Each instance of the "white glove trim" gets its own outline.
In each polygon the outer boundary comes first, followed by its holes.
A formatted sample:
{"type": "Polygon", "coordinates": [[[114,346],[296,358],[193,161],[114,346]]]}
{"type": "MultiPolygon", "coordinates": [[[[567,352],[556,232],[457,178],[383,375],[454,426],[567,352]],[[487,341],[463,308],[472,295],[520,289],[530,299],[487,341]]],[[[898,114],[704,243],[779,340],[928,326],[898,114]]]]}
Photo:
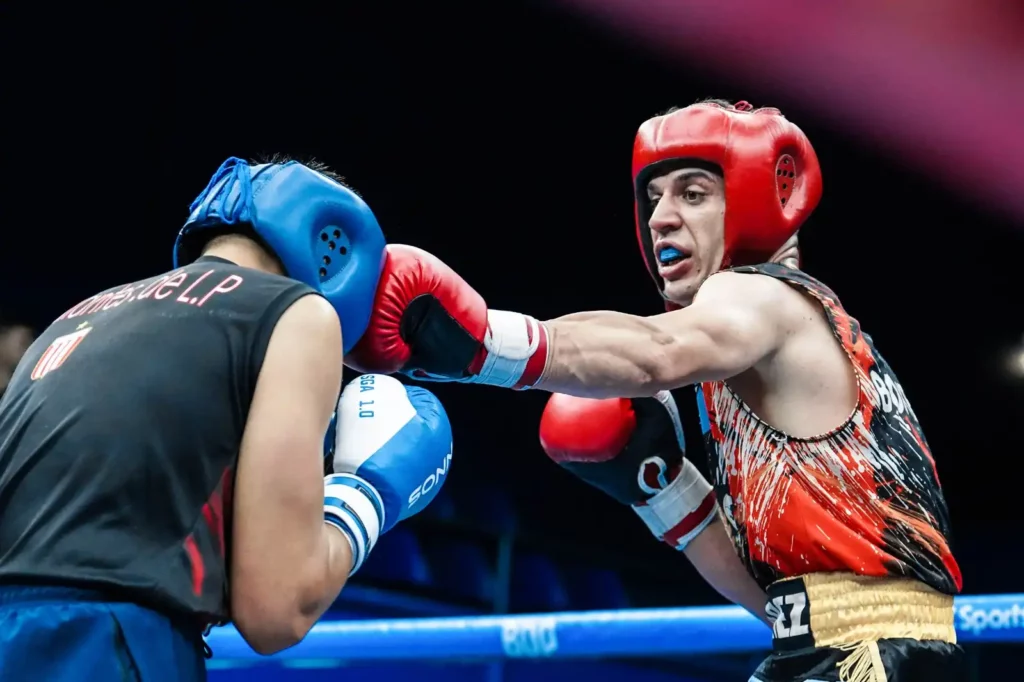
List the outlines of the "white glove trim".
{"type": "Polygon", "coordinates": [[[355,472],[416,417],[417,412],[411,401],[406,388],[399,380],[391,376],[376,374],[364,374],[348,383],[342,393],[337,406],[337,421],[332,472],[355,472]]]}
{"type": "Polygon", "coordinates": [[[384,522],[384,506],[379,494],[370,484],[360,477],[350,474],[333,474],[325,477],[324,490],[324,505],[325,521],[338,528],[347,536],[352,547],[353,563],[350,575],[356,572],[376,543],[384,522]]]}
{"type": "Polygon", "coordinates": [[[684,459],[682,467],[678,475],[671,483],[652,498],[643,503],[632,505],[633,509],[658,539],[665,541],[679,549],[684,549],[687,543],[709,524],[715,513],[715,500],[712,487],[691,462],[684,459]]]}
{"type": "Polygon", "coordinates": [[[470,379],[470,383],[480,383],[509,388],[530,388],[539,378],[546,363],[547,332],[543,325],[531,317],[510,311],[488,310],[488,329],[483,343],[487,353],[482,367],[478,374],[470,379]]]}

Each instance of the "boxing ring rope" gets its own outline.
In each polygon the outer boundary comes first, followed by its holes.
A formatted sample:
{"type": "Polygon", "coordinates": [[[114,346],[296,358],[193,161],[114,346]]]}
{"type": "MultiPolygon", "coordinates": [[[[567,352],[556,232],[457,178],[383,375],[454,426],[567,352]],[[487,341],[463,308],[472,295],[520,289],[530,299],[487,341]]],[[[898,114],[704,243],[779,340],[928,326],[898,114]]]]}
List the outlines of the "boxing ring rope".
{"type": "MultiPolygon", "coordinates": [[[[750,653],[771,648],[770,630],[738,606],[725,606],[554,613],[550,614],[319,622],[301,644],[268,658],[256,655],[231,625],[213,630],[207,638],[217,666],[252,663],[256,660],[291,662],[301,659],[349,661],[459,661],[517,659],[573,659],[619,657],[666,657],[696,654],[750,653]]],[[[956,597],[954,607],[955,624],[959,642],[1024,642],[1024,594],[956,597]]]]}

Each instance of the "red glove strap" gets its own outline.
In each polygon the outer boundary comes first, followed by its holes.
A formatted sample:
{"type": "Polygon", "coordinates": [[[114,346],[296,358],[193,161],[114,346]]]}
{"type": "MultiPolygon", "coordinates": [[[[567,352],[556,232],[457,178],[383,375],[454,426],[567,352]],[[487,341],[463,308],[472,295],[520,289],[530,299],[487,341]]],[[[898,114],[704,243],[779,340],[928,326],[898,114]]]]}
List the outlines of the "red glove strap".
{"type": "Polygon", "coordinates": [[[479,383],[522,390],[531,388],[541,377],[546,366],[548,351],[548,335],[546,327],[532,317],[507,311],[489,310],[487,314],[488,326],[483,345],[470,367],[470,383],[479,383]]]}
{"type": "Polygon", "coordinates": [[[709,524],[716,514],[715,496],[712,487],[691,462],[684,460],[680,473],[666,488],[644,503],[633,505],[634,509],[655,536],[674,547],[681,550],[709,524]]]}

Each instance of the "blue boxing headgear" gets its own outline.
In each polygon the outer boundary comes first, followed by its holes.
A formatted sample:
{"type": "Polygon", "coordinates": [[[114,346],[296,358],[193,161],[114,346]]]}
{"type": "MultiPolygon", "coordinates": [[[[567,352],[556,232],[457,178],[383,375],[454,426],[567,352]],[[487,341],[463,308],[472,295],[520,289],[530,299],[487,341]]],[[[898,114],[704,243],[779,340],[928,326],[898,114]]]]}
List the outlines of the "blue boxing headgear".
{"type": "Polygon", "coordinates": [[[251,166],[243,160],[232,157],[225,161],[213,176],[206,188],[190,206],[190,216],[178,235],[174,249],[174,268],[193,262],[199,254],[187,247],[191,237],[204,230],[222,229],[231,225],[250,226],[280,261],[289,277],[309,285],[320,293],[332,304],[341,321],[345,353],[360,340],[369,322],[377,285],[385,260],[385,238],[372,212],[365,202],[348,188],[297,162],[251,166]]]}

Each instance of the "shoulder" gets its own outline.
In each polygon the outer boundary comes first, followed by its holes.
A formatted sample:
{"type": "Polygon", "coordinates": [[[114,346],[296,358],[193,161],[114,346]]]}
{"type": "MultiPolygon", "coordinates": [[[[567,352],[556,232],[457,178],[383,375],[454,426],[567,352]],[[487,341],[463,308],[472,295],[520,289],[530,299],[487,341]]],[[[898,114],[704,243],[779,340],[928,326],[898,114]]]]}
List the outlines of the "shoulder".
{"type": "Polygon", "coordinates": [[[340,353],[341,343],[341,327],[339,318],[335,310],[327,300],[310,289],[307,295],[299,296],[283,313],[276,324],[272,338],[285,338],[292,344],[317,348],[335,348],[339,349],[333,355],[340,353]]]}
{"type": "Polygon", "coordinates": [[[279,319],[272,332],[259,372],[253,409],[267,411],[281,410],[280,403],[302,401],[311,407],[336,401],[340,388],[342,360],[341,329],[337,314],[326,300],[316,295],[309,295],[295,300],[279,319]]]}
{"type": "Polygon", "coordinates": [[[306,286],[308,293],[297,298],[289,307],[281,318],[282,323],[286,323],[310,330],[326,330],[338,325],[339,317],[333,307],[325,298],[306,286]]]}
{"type": "Polygon", "coordinates": [[[702,308],[741,313],[748,316],[771,320],[772,325],[782,331],[792,331],[805,326],[807,322],[821,314],[821,308],[811,294],[795,283],[768,275],[755,272],[722,271],[709,277],[700,288],[693,303],[702,308]]]}
{"type": "Polygon", "coordinates": [[[731,301],[753,306],[768,305],[776,305],[795,298],[799,298],[799,291],[781,279],[758,273],[744,273],[726,270],[711,275],[700,287],[693,302],[722,304],[731,301]]]}

